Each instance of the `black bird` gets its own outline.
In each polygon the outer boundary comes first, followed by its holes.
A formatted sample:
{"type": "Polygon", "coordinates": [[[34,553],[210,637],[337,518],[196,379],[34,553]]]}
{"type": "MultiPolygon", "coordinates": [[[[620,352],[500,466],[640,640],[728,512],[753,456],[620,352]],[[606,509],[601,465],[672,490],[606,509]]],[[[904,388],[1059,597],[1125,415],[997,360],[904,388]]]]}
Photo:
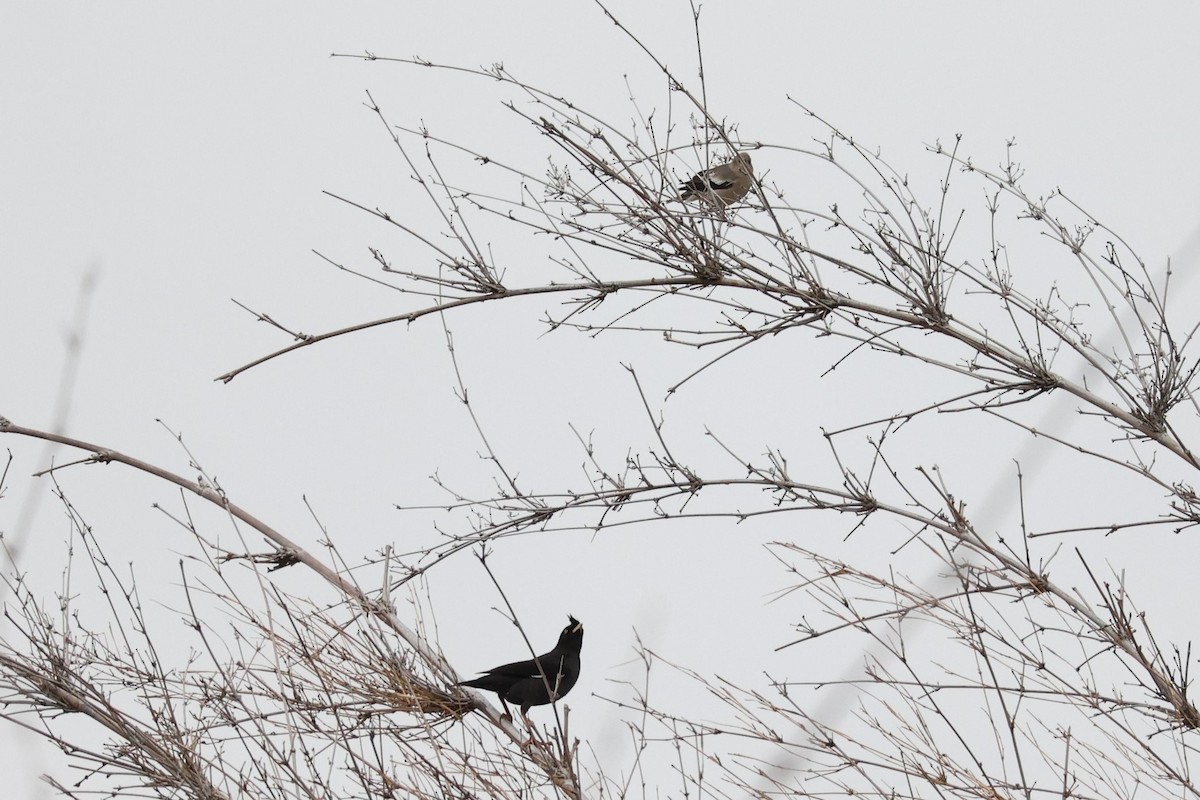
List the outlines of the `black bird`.
{"type": "Polygon", "coordinates": [[[580,658],[583,636],[583,625],[573,617],[569,616],[570,623],[560,633],[556,646],[549,652],[534,659],[510,663],[487,670],[482,676],[458,685],[496,692],[507,712],[507,703],[520,705],[522,717],[528,722],[527,712],[531,706],[548,704],[565,696],[577,682],[581,670],[580,658]]]}

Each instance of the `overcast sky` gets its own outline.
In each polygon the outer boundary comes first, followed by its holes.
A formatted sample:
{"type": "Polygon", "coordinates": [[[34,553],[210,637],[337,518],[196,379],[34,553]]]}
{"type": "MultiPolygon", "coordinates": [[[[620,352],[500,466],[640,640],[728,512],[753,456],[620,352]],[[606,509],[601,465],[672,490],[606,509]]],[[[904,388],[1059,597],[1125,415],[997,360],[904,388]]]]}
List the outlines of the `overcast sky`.
{"type": "MultiPolygon", "coordinates": [[[[303,503],[307,497],[349,561],[404,542],[427,517],[404,517],[393,506],[445,500],[428,476],[477,483],[479,441],[454,396],[454,374],[437,320],[373,330],[313,347],[254,369],[226,386],[212,378],[288,342],[233,303],[233,298],[309,334],[395,313],[404,300],[336,270],[312,251],[367,270],[371,246],[403,259],[428,256],[378,221],[323,194],[325,190],[404,215],[409,173],[380,122],[364,105],[369,90],[392,124],[418,127],[543,166],[547,142],[504,116],[497,87],[408,66],[330,57],[331,53],[415,56],[472,67],[499,62],[527,81],[630,120],[629,86],[643,109],[665,109],[670,99],[651,63],[589,2],[518,0],[504,3],[9,4],[0,33],[0,414],[29,427],[50,427],[85,276],[94,278],[66,432],[191,475],[187,456],[155,419],[184,434],[193,453],[239,502],[309,546],[322,536],[303,503]]],[[[1199,7],[1193,3],[751,3],[708,0],[701,21],[710,105],[749,141],[809,147],[811,134],[790,96],[881,153],[900,171],[934,189],[945,168],[923,145],[963,134],[965,152],[993,167],[1013,139],[1032,194],[1060,188],[1121,235],[1156,269],[1171,259],[1184,282],[1200,261],[1199,7]]],[[[572,702],[596,739],[617,746],[610,709],[591,694],[614,694],[636,630],[655,647],[705,672],[761,673],[744,614],[789,617],[786,609],[765,606],[769,590],[787,584],[761,549],[719,526],[693,531],[663,526],[592,540],[586,535],[501,548],[494,563],[537,645],[551,643],[569,611],[585,623],[584,674],[572,702]],[[713,586],[744,588],[715,598],[713,586]]],[[[530,483],[579,467],[583,457],[567,423],[595,434],[611,459],[652,433],[622,363],[633,363],[658,392],[686,373],[674,350],[645,339],[544,334],[539,307],[527,304],[450,318],[465,379],[493,444],[519,462],[530,483]]],[[[778,368],[780,350],[764,349],[748,366],[704,378],[671,404],[681,436],[717,424],[758,456],[781,430],[746,410],[747,393],[796,403],[795,426],[810,436],[825,420],[808,416],[823,384],[778,368]]],[[[151,504],[176,498],[168,488],[113,468],[89,467],[60,477],[121,558],[147,569],[173,564],[184,543],[151,504]]],[[[465,674],[520,655],[519,642],[490,609],[500,601],[467,557],[430,581],[443,646],[465,674]]],[[[695,39],[686,2],[621,2],[611,9],[683,78],[695,78],[695,39]]],[[[0,512],[0,530],[14,531],[20,505],[49,486],[25,477],[44,464],[41,447],[7,438],[17,460],[0,512]]],[[[33,524],[25,568],[57,571],[66,532],[59,507],[47,498],[33,524]]],[[[55,763],[17,744],[0,748],[0,773],[37,775],[55,763]]],[[[787,181],[789,167],[766,151],[755,166],[787,181]]],[[[531,250],[503,252],[507,264],[545,263],[531,250]]],[[[316,579],[297,573],[281,579],[297,594],[316,579]]],[[[786,534],[768,529],[747,537],[752,544],[786,534]]]]}

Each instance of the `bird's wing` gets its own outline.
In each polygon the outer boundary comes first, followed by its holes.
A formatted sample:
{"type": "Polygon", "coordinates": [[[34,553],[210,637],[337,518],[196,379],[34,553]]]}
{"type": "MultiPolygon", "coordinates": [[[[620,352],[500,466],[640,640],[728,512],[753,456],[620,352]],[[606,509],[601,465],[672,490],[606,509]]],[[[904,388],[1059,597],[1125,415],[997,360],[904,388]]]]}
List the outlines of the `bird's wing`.
{"type": "MultiPolygon", "coordinates": [[[[496,667],[487,671],[489,675],[509,677],[513,678],[536,677],[540,675],[537,664],[534,659],[514,662],[496,667]]],[[[539,657],[543,670],[551,670],[552,657],[548,654],[539,657]]]]}
{"type": "Polygon", "coordinates": [[[728,165],[720,165],[693,175],[690,179],[681,185],[681,190],[700,193],[727,188],[731,185],[736,176],[728,165]]]}
{"type": "Polygon", "coordinates": [[[709,188],[716,190],[726,189],[733,185],[739,178],[739,174],[732,164],[723,164],[708,170],[705,174],[709,188]]]}

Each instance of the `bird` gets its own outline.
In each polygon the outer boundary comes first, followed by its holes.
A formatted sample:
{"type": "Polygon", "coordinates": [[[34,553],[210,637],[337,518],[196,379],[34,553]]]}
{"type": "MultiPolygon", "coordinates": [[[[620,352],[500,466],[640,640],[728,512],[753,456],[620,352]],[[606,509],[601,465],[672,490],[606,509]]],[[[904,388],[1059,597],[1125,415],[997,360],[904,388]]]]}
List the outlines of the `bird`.
{"type": "Polygon", "coordinates": [[[730,161],[697,173],[679,186],[680,199],[684,201],[699,199],[713,206],[722,209],[738,201],[748,193],[754,183],[751,159],[748,153],[742,152],[737,154],[730,161]]]}
{"type": "Polygon", "coordinates": [[[527,714],[531,706],[548,704],[564,697],[576,684],[581,671],[580,654],[583,638],[583,625],[569,614],[569,623],[560,633],[556,646],[550,651],[533,659],[506,664],[487,670],[479,677],[457,685],[495,692],[505,707],[506,716],[511,719],[507,703],[519,704],[522,716],[529,725],[527,714]]]}

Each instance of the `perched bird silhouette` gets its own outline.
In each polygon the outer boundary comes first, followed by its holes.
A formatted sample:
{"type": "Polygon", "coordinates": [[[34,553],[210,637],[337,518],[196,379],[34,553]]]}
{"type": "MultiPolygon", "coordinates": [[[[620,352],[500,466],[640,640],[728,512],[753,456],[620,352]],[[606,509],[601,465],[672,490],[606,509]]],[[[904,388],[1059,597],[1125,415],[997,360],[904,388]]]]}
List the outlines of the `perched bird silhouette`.
{"type": "Polygon", "coordinates": [[[751,159],[748,153],[743,152],[738,154],[730,161],[698,173],[679,186],[681,194],[679,199],[685,201],[699,199],[711,205],[722,209],[744,197],[753,186],[753,176],[751,159]]]}
{"type": "Polygon", "coordinates": [[[492,668],[479,677],[457,685],[496,692],[508,713],[507,702],[520,706],[522,717],[528,722],[527,712],[531,706],[548,704],[565,696],[577,682],[581,670],[580,655],[583,638],[583,625],[573,617],[569,616],[570,623],[561,631],[556,646],[549,652],[530,660],[515,662],[492,668]]]}

